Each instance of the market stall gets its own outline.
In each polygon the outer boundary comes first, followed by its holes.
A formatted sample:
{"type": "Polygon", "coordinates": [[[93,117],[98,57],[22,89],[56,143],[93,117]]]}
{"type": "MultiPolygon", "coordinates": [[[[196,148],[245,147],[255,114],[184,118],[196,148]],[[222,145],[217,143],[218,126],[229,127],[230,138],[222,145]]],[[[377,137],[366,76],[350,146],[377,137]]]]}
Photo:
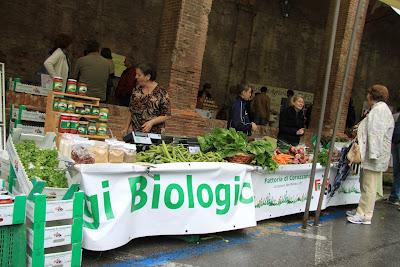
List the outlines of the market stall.
{"type": "MultiPolygon", "coordinates": [[[[103,141],[94,141],[75,134],[65,133],[59,136],[58,149],[54,150],[54,134],[38,137],[21,133],[18,128],[7,142],[11,163],[17,179],[10,180],[11,188],[28,194],[38,181],[47,181],[44,193],[56,200],[64,198],[77,182],[85,195],[82,247],[91,250],[103,251],[121,246],[138,237],[161,235],[186,235],[211,233],[253,227],[261,220],[302,212],[304,208],[311,167],[309,155],[304,147],[283,147],[277,149],[273,139],[266,138],[249,142],[244,135],[232,129],[215,129],[209,134],[198,138],[199,149],[188,149],[188,145],[178,144],[172,140],[168,145],[162,139],[159,145],[146,145],[138,146],[111,139],[103,141]],[[135,151],[140,146],[141,152],[135,151]],[[54,175],[50,174],[52,167],[54,175]]],[[[355,178],[346,188],[342,187],[332,198],[326,197],[324,206],[357,203],[359,195],[358,182],[355,178]]],[[[312,209],[316,208],[317,197],[321,189],[319,185],[322,178],[323,167],[318,165],[318,173],[315,185],[312,209]]]]}

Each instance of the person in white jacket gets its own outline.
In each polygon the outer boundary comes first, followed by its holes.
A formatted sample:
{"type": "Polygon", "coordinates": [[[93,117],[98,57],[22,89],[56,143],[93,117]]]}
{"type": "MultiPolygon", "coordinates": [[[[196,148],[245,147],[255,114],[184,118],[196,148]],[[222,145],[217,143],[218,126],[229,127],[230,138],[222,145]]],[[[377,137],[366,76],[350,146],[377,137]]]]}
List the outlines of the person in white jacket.
{"type": "Polygon", "coordinates": [[[52,54],[45,60],[44,65],[48,73],[52,78],[56,77],[60,77],[63,79],[64,89],[69,76],[70,70],[70,61],[68,56],[67,49],[72,43],[72,39],[69,35],[65,34],[59,34],[55,40],[54,47],[50,53],[52,54]]]}
{"type": "Polygon", "coordinates": [[[358,127],[357,136],[361,157],[361,170],[360,183],[361,195],[357,210],[347,212],[347,220],[352,223],[359,224],[371,224],[376,198],[377,186],[377,180],[382,180],[382,173],[387,170],[389,163],[391,152],[391,143],[394,126],[394,120],[391,112],[386,102],[389,97],[388,89],[382,85],[374,85],[367,90],[367,99],[370,109],[368,114],[360,123],[358,127]]]}

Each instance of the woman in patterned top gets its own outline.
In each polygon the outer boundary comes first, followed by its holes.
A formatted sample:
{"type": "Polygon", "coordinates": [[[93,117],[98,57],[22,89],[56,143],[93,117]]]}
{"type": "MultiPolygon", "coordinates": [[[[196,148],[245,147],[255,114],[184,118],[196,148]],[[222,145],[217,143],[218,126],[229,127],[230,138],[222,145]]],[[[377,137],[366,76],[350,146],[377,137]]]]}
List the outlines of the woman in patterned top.
{"type": "Polygon", "coordinates": [[[155,81],[156,77],[156,72],[150,65],[144,64],[140,64],[136,69],[136,75],[137,87],[133,89],[129,107],[131,114],[131,121],[130,126],[132,126],[133,131],[149,133],[163,133],[165,126],[165,121],[170,117],[170,100],[167,91],[163,88],[155,81]]]}

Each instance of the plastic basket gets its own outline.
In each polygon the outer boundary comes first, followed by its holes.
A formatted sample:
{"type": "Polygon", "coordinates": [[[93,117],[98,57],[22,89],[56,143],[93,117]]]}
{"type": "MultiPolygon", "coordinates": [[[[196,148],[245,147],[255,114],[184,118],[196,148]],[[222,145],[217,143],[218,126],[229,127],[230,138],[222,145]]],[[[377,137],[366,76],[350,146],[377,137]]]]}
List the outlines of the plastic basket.
{"type": "Polygon", "coordinates": [[[6,226],[0,227],[0,267],[17,266],[26,266],[26,228],[25,224],[20,224],[22,225],[18,225],[6,226]]]}

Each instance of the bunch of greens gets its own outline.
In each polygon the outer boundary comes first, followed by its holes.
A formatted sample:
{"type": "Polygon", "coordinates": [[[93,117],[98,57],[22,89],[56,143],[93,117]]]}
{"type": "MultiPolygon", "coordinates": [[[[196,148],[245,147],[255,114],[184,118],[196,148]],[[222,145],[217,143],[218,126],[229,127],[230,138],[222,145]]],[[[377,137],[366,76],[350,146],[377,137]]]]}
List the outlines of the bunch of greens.
{"type": "Polygon", "coordinates": [[[329,149],[322,148],[318,155],[318,161],[321,165],[325,167],[326,165],[327,167],[328,161],[328,157],[329,149]]]}
{"type": "Polygon", "coordinates": [[[68,186],[66,175],[66,171],[59,168],[58,154],[57,150],[53,149],[40,149],[35,145],[34,141],[24,141],[16,145],[16,149],[20,159],[25,169],[27,175],[29,179],[38,178],[42,180],[46,181],[46,186],[48,187],[67,188],[68,186]]]}
{"type": "Polygon", "coordinates": [[[182,145],[167,145],[163,142],[159,146],[153,145],[147,150],[138,153],[136,158],[138,162],[144,162],[156,164],[164,163],[183,162],[219,162],[224,161],[223,157],[217,152],[209,152],[205,153],[199,152],[194,154],[190,154],[187,148],[182,145]]]}
{"type": "Polygon", "coordinates": [[[223,158],[231,157],[239,153],[247,153],[247,138],[245,134],[241,132],[237,132],[234,128],[227,129],[219,128],[214,128],[211,133],[207,134],[208,135],[198,137],[198,141],[200,145],[200,147],[203,152],[216,151],[220,153],[223,158]]]}
{"type": "Polygon", "coordinates": [[[254,164],[256,165],[272,171],[276,170],[278,168],[278,164],[273,160],[272,161],[272,157],[274,154],[275,149],[273,146],[269,141],[265,140],[257,140],[248,144],[246,149],[248,153],[255,155],[255,160],[254,164]]]}
{"type": "Polygon", "coordinates": [[[255,156],[253,164],[257,165],[269,170],[275,170],[278,166],[275,161],[272,160],[275,148],[269,140],[258,140],[248,143],[246,135],[241,132],[237,132],[234,128],[227,129],[219,128],[215,128],[207,135],[198,137],[198,141],[203,152],[211,152],[209,151],[219,152],[223,158],[233,157],[238,154],[251,154],[255,156]]]}

